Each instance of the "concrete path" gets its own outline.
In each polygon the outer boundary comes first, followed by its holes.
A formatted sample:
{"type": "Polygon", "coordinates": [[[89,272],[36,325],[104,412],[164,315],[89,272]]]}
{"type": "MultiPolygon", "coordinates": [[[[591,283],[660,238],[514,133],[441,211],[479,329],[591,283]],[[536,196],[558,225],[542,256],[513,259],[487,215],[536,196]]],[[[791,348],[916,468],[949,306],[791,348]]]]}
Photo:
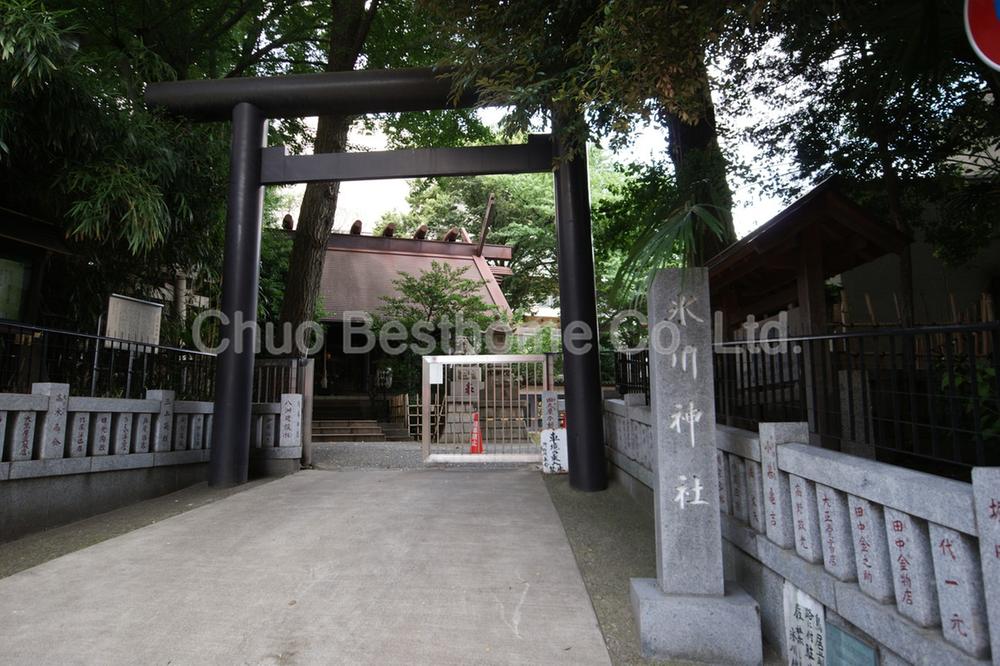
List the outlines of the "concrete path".
{"type": "Polygon", "coordinates": [[[0,580],[0,662],[40,664],[302,664],[325,663],[407,664],[606,664],[610,661],[591,605],[555,509],[537,472],[520,469],[495,471],[438,470],[303,472],[232,496],[0,580]]]}

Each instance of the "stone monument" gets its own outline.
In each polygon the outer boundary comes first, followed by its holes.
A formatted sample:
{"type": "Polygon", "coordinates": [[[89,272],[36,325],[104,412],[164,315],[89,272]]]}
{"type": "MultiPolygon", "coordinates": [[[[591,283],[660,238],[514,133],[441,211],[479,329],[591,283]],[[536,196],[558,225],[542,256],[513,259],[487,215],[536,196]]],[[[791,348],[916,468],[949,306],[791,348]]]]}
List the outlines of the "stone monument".
{"type": "Polygon", "coordinates": [[[714,664],[761,664],[762,652],[759,610],[756,601],[734,583],[724,580],[722,550],[719,483],[715,441],[715,415],[711,321],[707,269],[666,269],[658,271],[648,294],[650,384],[654,442],[654,491],[657,569],[657,579],[631,579],[631,597],[643,654],[646,658],[681,660],[714,664]]]}

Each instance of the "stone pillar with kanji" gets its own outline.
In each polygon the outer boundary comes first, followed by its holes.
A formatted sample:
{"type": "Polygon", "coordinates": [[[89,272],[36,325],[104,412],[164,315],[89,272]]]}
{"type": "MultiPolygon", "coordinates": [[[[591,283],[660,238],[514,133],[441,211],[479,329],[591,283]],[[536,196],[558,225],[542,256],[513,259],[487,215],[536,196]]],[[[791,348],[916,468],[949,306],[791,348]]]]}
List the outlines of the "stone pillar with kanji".
{"type": "Polygon", "coordinates": [[[631,596],[643,654],[649,658],[708,663],[757,664],[763,659],[758,603],[734,583],[724,579],[722,548],[719,483],[715,441],[715,408],[713,375],[712,320],[707,269],[665,269],[657,272],[648,295],[650,387],[654,437],[654,506],[656,537],[657,579],[631,579],[631,596]]]}

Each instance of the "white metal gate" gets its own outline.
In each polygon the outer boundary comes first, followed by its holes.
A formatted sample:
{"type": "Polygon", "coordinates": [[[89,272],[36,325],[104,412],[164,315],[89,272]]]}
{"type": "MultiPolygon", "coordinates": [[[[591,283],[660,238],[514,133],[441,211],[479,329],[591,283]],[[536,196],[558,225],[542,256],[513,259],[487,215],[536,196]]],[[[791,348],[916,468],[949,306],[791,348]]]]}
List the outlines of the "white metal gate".
{"type": "Polygon", "coordinates": [[[550,388],[552,379],[545,355],[454,355],[423,357],[422,376],[422,452],[426,463],[526,462],[540,462],[541,392],[550,388]],[[482,441],[479,447],[474,434],[477,428],[482,441]]]}

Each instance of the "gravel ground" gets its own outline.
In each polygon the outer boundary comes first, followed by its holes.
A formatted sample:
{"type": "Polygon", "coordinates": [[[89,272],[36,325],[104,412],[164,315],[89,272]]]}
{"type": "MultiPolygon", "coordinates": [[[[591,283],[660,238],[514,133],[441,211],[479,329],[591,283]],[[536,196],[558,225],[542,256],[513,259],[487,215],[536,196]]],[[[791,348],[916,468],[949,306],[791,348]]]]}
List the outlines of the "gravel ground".
{"type": "Polygon", "coordinates": [[[336,443],[313,443],[312,456],[313,468],[333,470],[346,469],[416,469],[422,467],[421,446],[419,442],[338,442],[336,443]]]}
{"type": "MultiPolygon", "coordinates": [[[[629,599],[629,579],[635,577],[656,577],[654,518],[651,509],[642,508],[623,487],[613,481],[605,492],[583,493],[570,489],[567,475],[546,475],[545,480],[550,496],[559,514],[592,602],[613,663],[617,666],[624,665],[662,663],[646,660],[640,655],[638,637],[629,599]]],[[[769,646],[764,645],[764,666],[776,666],[784,663],[769,646]]]]}
{"type": "Polygon", "coordinates": [[[402,442],[353,442],[313,443],[313,467],[317,469],[332,470],[361,470],[365,469],[380,470],[403,469],[459,469],[467,471],[476,471],[517,468],[526,466],[522,464],[490,463],[464,463],[423,465],[420,442],[404,441],[402,442]]]}
{"type": "Polygon", "coordinates": [[[210,488],[203,482],[176,492],[101,514],[63,526],[28,535],[17,540],[0,544],[0,579],[61,556],[90,546],[229,496],[235,493],[266,483],[270,479],[262,479],[234,488],[220,490],[210,488]]]}

